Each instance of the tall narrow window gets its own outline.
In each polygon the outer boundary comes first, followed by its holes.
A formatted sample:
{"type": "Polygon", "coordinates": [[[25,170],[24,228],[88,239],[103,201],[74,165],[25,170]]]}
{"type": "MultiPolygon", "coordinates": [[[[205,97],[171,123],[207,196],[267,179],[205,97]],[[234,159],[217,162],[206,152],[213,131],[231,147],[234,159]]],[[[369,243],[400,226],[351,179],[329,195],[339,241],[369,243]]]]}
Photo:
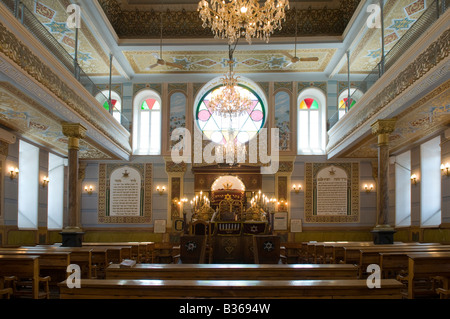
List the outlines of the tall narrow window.
{"type": "Polygon", "coordinates": [[[411,171],[411,153],[412,152],[408,151],[396,157],[395,166],[395,203],[396,207],[395,212],[395,222],[396,226],[411,226],[411,185],[410,181],[411,171]]]}
{"type": "Polygon", "coordinates": [[[53,154],[49,154],[49,175],[48,175],[50,182],[48,185],[48,220],[47,224],[49,229],[62,229],[63,225],[64,197],[64,159],[60,157],[53,154]]]}
{"type": "Polygon", "coordinates": [[[19,157],[18,200],[18,227],[24,229],[37,229],[38,225],[38,201],[39,179],[39,148],[20,140],[19,147],[19,157]]]}
{"type": "MultiPolygon", "coordinates": [[[[114,118],[120,123],[121,123],[122,102],[121,98],[118,93],[114,92],[116,91],[111,91],[111,103],[113,108],[113,112],[112,113],[114,118]]],[[[110,112],[110,106],[108,102],[109,96],[109,90],[104,90],[96,96],[96,98],[107,111],[110,112]]]]}
{"type": "Polygon", "coordinates": [[[441,161],[441,156],[440,137],[437,137],[421,145],[421,226],[437,226],[441,224],[441,173],[440,169],[441,161]]]}
{"type": "Polygon", "coordinates": [[[161,100],[159,96],[156,92],[149,90],[144,90],[137,94],[134,101],[134,105],[135,115],[134,119],[136,124],[134,128],[133,145],[134,153],[137,155],[161,155],[161,100]]]}
{"type": "Polygon", "coordinates": [[[315,154],[319,155],[325,153],[325,131],[326,127],[325,122],[325,114],[324,110],[326,103],[325,95],[319,90],[314,88],[303,90],[298,99],[298,123],[297,127],[298,135],[298,154],[311,155],[315,154]]]}

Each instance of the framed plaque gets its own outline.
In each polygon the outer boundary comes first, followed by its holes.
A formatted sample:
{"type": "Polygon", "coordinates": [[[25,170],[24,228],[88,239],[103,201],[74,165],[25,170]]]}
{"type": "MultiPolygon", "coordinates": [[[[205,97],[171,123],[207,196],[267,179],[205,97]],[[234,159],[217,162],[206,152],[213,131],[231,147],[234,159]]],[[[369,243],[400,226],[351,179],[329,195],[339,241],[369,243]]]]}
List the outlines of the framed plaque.
{"type": "Polygon", "coordinates": [[[176,219],[174,220],[173,221],[173,231],[176,232],[183,232],[184,230],[184,224],[185,224],[183,219],[176,219]]]}
{"type": "Polygon", "coordinates": [[[274,214],[274,230],[279,231],[287,231],[288,229],[288,224],[287,217],[288,213],[286,212],[280,212],[274,214]]]}
{"type": "Polygon", "coordinates": [[[166,233],[166,225],[167,221],[165,220],[155,220],[154,223],[154,233],[166,233]]]}
{"type": "Polygon", "coordinates": [[[291,227],[290,231],[294,233],[301,232],[302,232],[302,220],[300,219],[292,219],[291,222],[291,227]]]}
{"type": "Polygon", "coordinates": [[[305,163],[305,216],[304,223],[355,223],[359,222],[360,214],[360,197],[359,179],[360,175],[359,168],[359,163],[305,163]]]}

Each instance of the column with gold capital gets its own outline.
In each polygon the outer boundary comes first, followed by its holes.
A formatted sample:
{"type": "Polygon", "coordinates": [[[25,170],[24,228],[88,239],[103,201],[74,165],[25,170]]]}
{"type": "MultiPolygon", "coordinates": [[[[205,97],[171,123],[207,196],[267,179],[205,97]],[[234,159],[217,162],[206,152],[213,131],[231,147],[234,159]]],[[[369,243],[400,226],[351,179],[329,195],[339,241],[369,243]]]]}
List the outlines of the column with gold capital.
{"type": "Polygon", "coordinates": [[[375,244],[393,244],[393,238],[395,231],[393,227],[388,224],[389,210],[389,139],[390,135],[395,129],[396,119],[385,119],[383,120],[379,120],[372,125],[372,134],[378,136],[378,178],[377,187],[378,191],[377,198],[377,224],[375,228],[372,232],[375,244]]]}
{"type": "Polygon", "coordinates": [[[78,155],[79,147],[79,140],[85,138],[87,129],[82,125],[78,123],[65,123],[61,124],[63,133],[68,139],[68,167],[69,171],[68,176],[68,194],[69,198],[68,215],[68,225],[61,234],[63,237],[63,247],[78,247],[82,245],[82,235],[84,234],[81,229],[80,206],[78,199],[78,189],[79,177],[78,179],[79,161],[78,155]]]}

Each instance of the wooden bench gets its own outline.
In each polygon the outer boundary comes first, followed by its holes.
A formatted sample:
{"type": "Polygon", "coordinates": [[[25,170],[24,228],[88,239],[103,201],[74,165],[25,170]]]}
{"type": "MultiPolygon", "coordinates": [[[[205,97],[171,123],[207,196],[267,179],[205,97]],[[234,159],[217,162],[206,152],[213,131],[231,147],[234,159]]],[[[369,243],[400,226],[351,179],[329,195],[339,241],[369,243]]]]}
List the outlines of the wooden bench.
{"type": "MultiPolygon", "coordinates": [[[[376,245],[371,242],[365,242],[367,243],[347,244],[333,244],[333,255],[332,259],[333,263],[337,263],[341,262],[346,263],[346,251],[353,249],[358,249],[374,247],[394,247],[407,246],[405,247],[419,246],[436,245],[436,243],[411,243],[395,242],[394,244],[386,245],[376,245]]],[[[357,252],[356,255],[360,255],[357,252]]]]}
{"type": "Polygon", "coordinates": [[[360,277],[362,280],[364,275],[367,268],[370,264],[376,264],[380,266],[382,272],[386,272],[392,270],[392,266],[396,266],[398,272],[400,266],[404,270],[406,270],[408,266],[408,262],[407,255],[413,252],[450,252],[450,246],[440,245],[442,246],[433,246],[411,247],[384,248],[378,249],[361,249],[358,263],[360,270],[360,277]],[[391,262],[391,265],[385,264],[384,266],[381,256],[382,253],[392,253],[391,258],[388,258],[388,262],[391,262]]]}
{"type": "Polygon", "coordinates": [[[431,278],[439,276],[439,277],[443,278],[443,290],[449,290],[450,266],[450,252],[424,252],[420,253],[408,253],[408,274],[406,278],[408,286],[408,293],[407,295],[408,299],[413,299],[420,295],[430,295],[428,294],[436,295],[437,291],[429,291],[417,289],[416,285],[418,281],[427,281],[431,283],[431,278]]]}
{"type": "Polygon", "coordinates": [[[287,298],[294,299],[312,298],[347,299],[400,299],[403,285],[395,280],[381,280],[381,288],[369,289],[365,280],[247,280],[228,280],[224,281],[212,280],[122,280],[81,280],[81,289],[69,289],[65,282],[59,283],[61,299],[179,299],[208,298],[283,299],[287,298]]]}
{"type": "MultiPolygon", "coordinates": [[[[35,255],[0,255],[0,276],[2,279],[2,291],[4,288],[4,277],[15,277],[19,280],[30,280],[31,290],[29,293],[30,297],[34,299],[49,298],[49,293],[48,289],[44,292],[39,291],[39,285],[42,280],[48,282],[47,279],[43,280],[40,276],[39,260],[39,256],[35,255]]],[[[7,288],[8,294],[17,292],[11,288],[7,288]]]]}
{"type": "Polygon", "coordinates": [[[162,280],[181,279],[212,280],[256,280],[260,279],[269,280],[276,280],[281,279],[285,280],[306,279],[357,279],[358,268],[354,265],[308,265],[298,264],[294,265],[286,264],[226,264],[228,265],[208,264],[191,265],[185,264],[169,264],[165,265],[147,264],[137,264],[131,268],[122,268],[117,264],[111,264],[106,271],[106,279],[158,279],[162,280]]]}
{"type": "Polygon", "coordinates": [[[53,251],[33,249],[7,248],[0,248],[0,255],[14,255],[21,256],[34,255],[39,256],[39,267],[41,276],[49,276],[51,279],[51,283],[53,287],[62,280],[66,279],[66,275],[67,267],[71,264],[70,258],[71,252],[65,251],[53,251]]]}
{"type": "Polygon", "coordinates": [[[419,244],[416,243],[412,244],[403,244],[385,245],[361,246],[343,246],[344,253],[344,257],[340,262],[347,264],[352,263],[359,264],[360,260],[360,251],[363,249],[367,251],[393,251],[391,252],[400,251],[412,251],[416,250],[420,251],[426,249],[430,247],[447,247],[449,246],[444,246],[440,244],[419,244]]]}
{"type": "Polygon", "coordinates": [[[281,248],[283,251],[284,248],[284,252],[282,251],[282,254],[286,255],[286,260],[287,264],[296,264],[301,263],[301,257],[302,243],[290,242],[284,242],[286,243],[282,243],[282,247],[281,248]]]}

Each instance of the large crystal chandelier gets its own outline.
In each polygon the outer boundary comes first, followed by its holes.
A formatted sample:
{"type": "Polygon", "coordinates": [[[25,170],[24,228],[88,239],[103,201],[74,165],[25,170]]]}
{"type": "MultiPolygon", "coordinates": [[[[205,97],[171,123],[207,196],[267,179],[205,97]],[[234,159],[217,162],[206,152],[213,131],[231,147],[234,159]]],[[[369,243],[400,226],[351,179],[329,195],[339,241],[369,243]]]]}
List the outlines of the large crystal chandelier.
{"type": "Polygon", "coordinates": [[[223,86],[218,92],[218,93],[211,97],[209,107],[212,112],[213,113],[223,118],[234,118],[239,117],[250,109],[252,105],[251,99],[247,96],[243,96],[239,93],[238,86],[238,78],[233,71],[233,50],[230,45],[229,54],[229,72],[222,79],[223,86]]]}
{"type": "Polygon", "coordinates": [[[198,7],[204,28],[211,28],[216,38],[228,39],[229,43],[233,43],[242,36],[251,44],[253,38],[258,38],[268,42],[271,34],[277,29],[281,30],[282,26],[281,24],[285,19],[285,10],[289,8],[289,0],[266,0],[264,5],[260,5],[258,0],[200,0],[198,7]]]}

